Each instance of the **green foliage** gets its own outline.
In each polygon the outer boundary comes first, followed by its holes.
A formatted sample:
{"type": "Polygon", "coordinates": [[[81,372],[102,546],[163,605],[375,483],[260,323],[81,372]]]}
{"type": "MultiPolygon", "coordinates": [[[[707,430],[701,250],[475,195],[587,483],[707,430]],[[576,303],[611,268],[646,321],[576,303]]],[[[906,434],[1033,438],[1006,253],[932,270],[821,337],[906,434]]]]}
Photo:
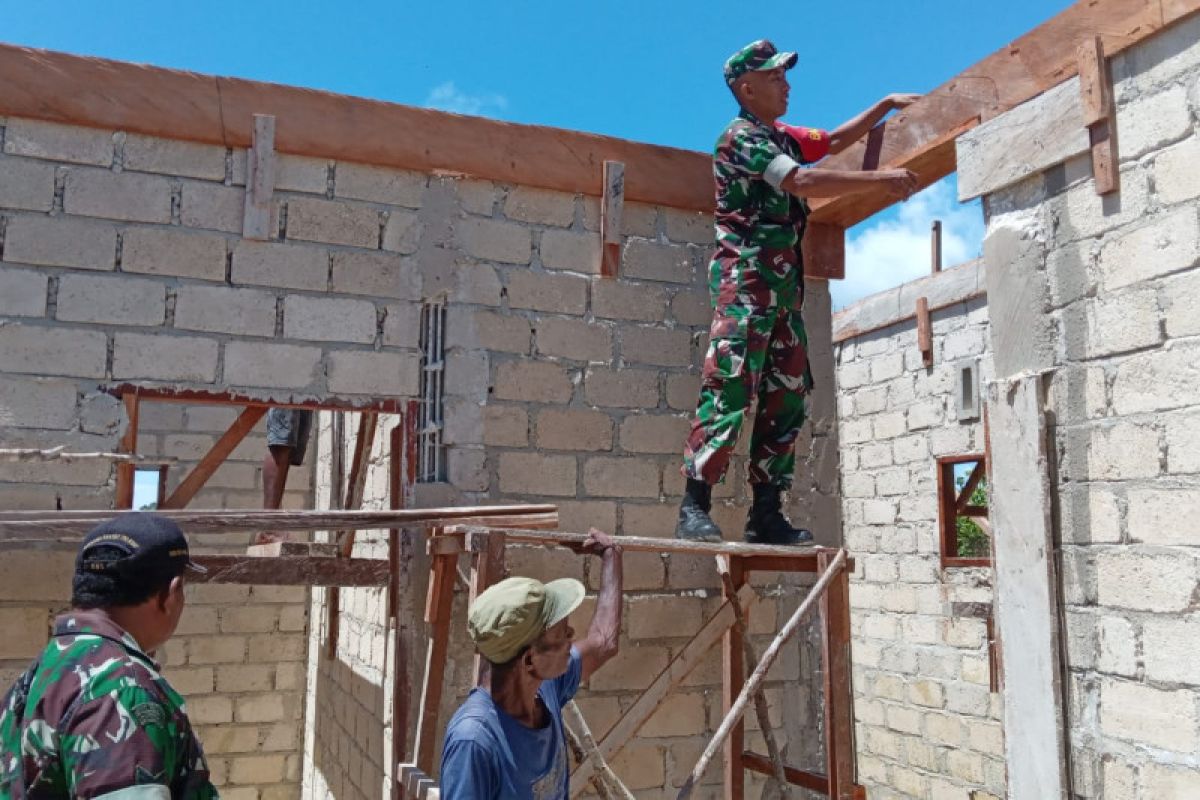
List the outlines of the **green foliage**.
{"type": "Polygon", "coordinates": [[[142,505],[137,509],[140,511],[152,511],[157,509],[157,502],[153,502],[142,505]]]}
{"type": "MultiPolygon", "coordinates": [[[[957,557],[985,558],[990,556],[990,543],[987,535],[971,517],[957,516],[955,520],[957,535],[957,557]]],[[[969,500],[969,505],[973,505],[987,507],[988,502],[987,493],[987,481],[986,477],[981,480],[972,493],[969,500]]],[[[964,475],[956,478],[956,485],[959,490],[963,488],[968,476],[964,475]]]]}

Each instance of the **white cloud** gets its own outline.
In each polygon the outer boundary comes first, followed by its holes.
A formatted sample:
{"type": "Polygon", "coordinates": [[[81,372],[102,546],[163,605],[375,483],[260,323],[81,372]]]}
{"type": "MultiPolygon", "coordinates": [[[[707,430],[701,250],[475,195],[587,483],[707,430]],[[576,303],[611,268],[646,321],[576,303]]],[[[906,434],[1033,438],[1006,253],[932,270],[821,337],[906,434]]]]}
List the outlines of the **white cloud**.
{"type": "Polygon", "coordinates": [[[957,203],[955,175],[932,185],[896,207],[894,212],[878,220],[870,220],[847,232],[845,280],[831,282],[834,310],[841,308],[864,297],[926,275],[930,272],[930,231],[933,220],[942,220],[942,241],[943,265],[949,267],[976,258],[980,253],[984,227],[979,201],[963,204],[957,203]]]}
{"type": "Polygon", "coordinates": [[[508,102],[506,96],[495,93],[484,93],[470,94],[459,89],[453,81],[446,81],[431,90],[424,103],[426,107],[457,113],[471,115],[482,115],[489,111],[501,111],[507,108],[508,102]]]}

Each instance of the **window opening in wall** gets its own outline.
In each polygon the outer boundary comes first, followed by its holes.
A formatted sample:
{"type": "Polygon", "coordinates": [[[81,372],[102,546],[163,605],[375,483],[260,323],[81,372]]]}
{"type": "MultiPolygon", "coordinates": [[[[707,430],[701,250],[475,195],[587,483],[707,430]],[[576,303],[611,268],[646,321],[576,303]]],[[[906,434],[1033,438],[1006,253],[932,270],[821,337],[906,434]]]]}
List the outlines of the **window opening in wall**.
{"type": "Polygon", "coordinates": [[[157,509],[165,497],[167,466],[163,465],[157,467],[136,469],[134,475],[133,502],[132,507],[137,510],[146,511],[157,509]]]}
{"type": "Polygon", "coordinates": [[[423,304],[422,308],[420,345],[422,356],[420,391],[420,417],[418,427],[418,464],[417,481],[423,483],[446,481],[445,455],[443,442],[445,338],[446,306],[443,300],[423,304]]]}
{"type": "Polygon", "coordinates": [[[938,458],[939,521],[941,536],[941,558],[943,567],[966,566],[991,566],[991,528],[988,522],[988,484],[985,455],[973,454],[938,458]]]}

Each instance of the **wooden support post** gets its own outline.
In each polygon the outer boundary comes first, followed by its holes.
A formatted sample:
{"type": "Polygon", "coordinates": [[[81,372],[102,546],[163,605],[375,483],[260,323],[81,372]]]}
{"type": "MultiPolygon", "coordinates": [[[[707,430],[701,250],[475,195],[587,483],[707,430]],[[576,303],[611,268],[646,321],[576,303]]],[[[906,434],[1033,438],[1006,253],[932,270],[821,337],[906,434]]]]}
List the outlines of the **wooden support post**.
{"type": "MultiPolygon", "coordinates": [[[[499,532],[469,534],[466,542],[467,548],[471,553],[471,567],[469,603],[473,604],[478,595],[503,577],[505,569],[505,535],[499,532]]],[[[474,672],[476,684],[482,685],[488,668],[488,662],[477,652],[474,659],[474,672]]]]}
{"type": "MultiPolygon", "coordinates": [[[[127,427],[118,445],[119,452],[136,454],[139,419],[139,398],[136,389],[125,393],[121,398],[126,412],[127,427]]],[[[116,477],[116,493],[114,505],[116,509],[132,509],[136,467],[136,462],[118,463],[116,477]]]]}
{"type": "MultiPolygon", "coordinates": [[[[351,466],[351,471],[342,508],[346,510],[356,510],[361,506],[367,469],[377,424],[378,416],[373,412],[362,412],[359,419],[359,424],[351,466]]],[[[328,616],[328,629],[333,634],[327,640],[327,658],[335,658],[340,622],[340,590],[335,586],[328,594],[327,610],[328,616]]],[[[339,556],[347,559],[352,555],[355,538],[355,530],[336,532],[334,539],[337,543],[339,556]]],[[[334,491],[338,491],[339,485],[335,484],[334,491]]]]}
{"type": "Polygon", "coordinates": [[[936,273],[942,271],[942,222],[939,220],[933,220],[931,227],[931,272],[936,273]]]}
{"type": "Polygon", "coordinates": [[[621,231],[624,196],[625,165],[621,162],[606,160],[603,165],[603,196],[601,200],[600,234],[601,242],[601,259],[600,276],[607,278],[614,278],[618,275],[621,258],[621,231]]]}
{"type": "Polygon", "coordinates": [[[923,364],[927,369],[933,365],[933,349],[931,319],[928,298],[924,296],[917,298],[915,311],[918,345],[923,364]]]}
{"type": "MultiPolygon", "coordinates": [[[[845,550],[838,550],[812,589],[781,629],[763,654],[762,659],[741,689],[714,735],[701,755],[696,765],[676,796],[676,800],[687,800],[701,780],[717,750],[725,744],[733,731],[739,724],[752,695],[761,685],[774,662],[778,659],[784,645],[795,635],[804,619],[811,613],[835,579],[844,574],[848,560],[845,550]]],[[[830,775],[830,789],[835,785],[830,775]]]]}
{"type": "Polygon", "coordinates": [[[1096,192],[1101,196],[1119,190],[1119,155],[1117,143],[1117,129],[1110,68],[1104,53],[1101,37],[1097,35],[1084,41],[1078,46],[1077,55],[1084,125],[1088,128],[1096,192]]]}
{"type": "MultiPolygon", "coordinates": [[[[402,558],[401,530],[393,527],[389,530],[388,547],[389,578],[388,585],[388,618],[392,629],[391,678],[391,767],[396,770],[405,757],[407,745],[409,693],[408,687],[407,628],[400,616],[400,599],[404,584],[401,580],[402,558]]],[[[404,481],[404,457],[405,447],[403,417],[390,431],[389,446],[389,507],[394,510],[404,508],[406,499],[406,487],[404,481]]],[[[393,800],[400,800],[400,782],[394,778],[389,796],[393,800]]]]}
{"type": "Polygon", "coordinates": [[[275,117],[271,115],[255,114],[254,119],[252,147],[247,151],[247,181],[243,220],[243,238],[265,240],[271,238],[272,197],[275,186],[275,117]]]}
{"type": "Polygon", "coordinates": [[[244,409],[238,417],[162,504],[163,509],[183,509],[207,482],[215,472],[267,412],[267,408],[262,406],[252,406],[244,409]]]}
{"type": "MultiPolygon", "coordinates": [[[[777,780],[779,797],[788,800],[792,796],[782,755],[770,722],[769,709],[764,692],[760,689],[754,693],[754,706],[760,729],[767,746],[773,777],[777,780]]],[[[735,623],[734,628],[742,638],[744,662],[750,664],[756,664],[760,661],[749,636],[749,627],[740,605],[735,602],[732,606],[735,613],[735,623]]],[[[736,595],[729,558],[725,556],[715,556],[717,567],[727,597],[736,595]]],[[[746,575],[743,567],[741,574],[746,575]]]]}
{"type": "Polygon", "coordinates": [[[430,631],[424,680],[419,712],[415,760],[417,767],[428,774],[433,772],[437,744],[435,740],[439,718],[439,711],[444,685],[446,662],[448,651],[453,600],[458,558],[462,542],[451,537],[431,537],[430,544],[434,552],[425,615],[430,631]]]}
{"type": "MultiPolygon", "coordinates": [[[[745,683],[744,631],[734,624],[725,633],[722,640],[722,657],[724,677],[722,691],[722,705],[724,715],[730,713],[745,683]]],[[[744,800],[744,766],[742,756],[744,749],[744,724],[740,718],[735,721],[729,733],[724,750],[724,799],[729,800],[744,800]]],[[[723,593],[727,601],[736,598],[736,593],[747,581],[740,559],[731,558],[728,580],[723,583],[723,593]]]]}
{"type": "MultiPolygon", "coordinates": [[[[734,623],[736,618],[732,607],[735,601],[747,609],[758,599],[753,587],[746,583],[738,592],[736,601],[727,600],[683,648],[611,728],[599,744],[600,753],[607,759],[613,759],[662,704],[672,688],[685,678],[699,663],[725,631],[734,623]]],[[[579,764],[571,777],[571,794],[574,798],[585,789],[596,767],[595,762],[590,758],[579,764]]]]}
{"type": "Polygon", "coordinates": [[[804,277],[827,280],[845,278],[845,229],[837,225],[819,223],[809,221],[801,242],[804,277]]]}
{"type": "MultiPolygon", "coordinates": [[[[851,673],[850,635],[849,574],[843,567],[836,572],[821,599],[823,626],[822,649],[824,676],[825,719],[828,795],[831,800],[853,800],[855,759],[851,673]]],[[[817,558],[822,568],[827,569],[834,563],[834,554],[824,551],[817,558]]]]}

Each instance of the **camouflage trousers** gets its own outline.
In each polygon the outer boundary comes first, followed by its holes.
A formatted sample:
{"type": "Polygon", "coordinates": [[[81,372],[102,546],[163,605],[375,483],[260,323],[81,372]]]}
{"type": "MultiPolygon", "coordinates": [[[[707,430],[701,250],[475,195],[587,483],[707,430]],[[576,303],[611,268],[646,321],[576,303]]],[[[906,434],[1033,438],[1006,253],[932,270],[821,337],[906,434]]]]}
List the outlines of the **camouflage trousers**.
{"type": "Polygon", "coordinates": [[[794,444],[807,415],[807,397],[813,383],[807,355],[807,338],[801,314],[803,291],[798,264],[771,269],[758,260],[718,258],[710,266],[710,282],[714,311],[697,408],[684,449],[683,475],[712,485],[722,481],[751,406],[757,404],[750,442],[749,481],[787,488],[791,485],[795,463],[794,444]]]}

